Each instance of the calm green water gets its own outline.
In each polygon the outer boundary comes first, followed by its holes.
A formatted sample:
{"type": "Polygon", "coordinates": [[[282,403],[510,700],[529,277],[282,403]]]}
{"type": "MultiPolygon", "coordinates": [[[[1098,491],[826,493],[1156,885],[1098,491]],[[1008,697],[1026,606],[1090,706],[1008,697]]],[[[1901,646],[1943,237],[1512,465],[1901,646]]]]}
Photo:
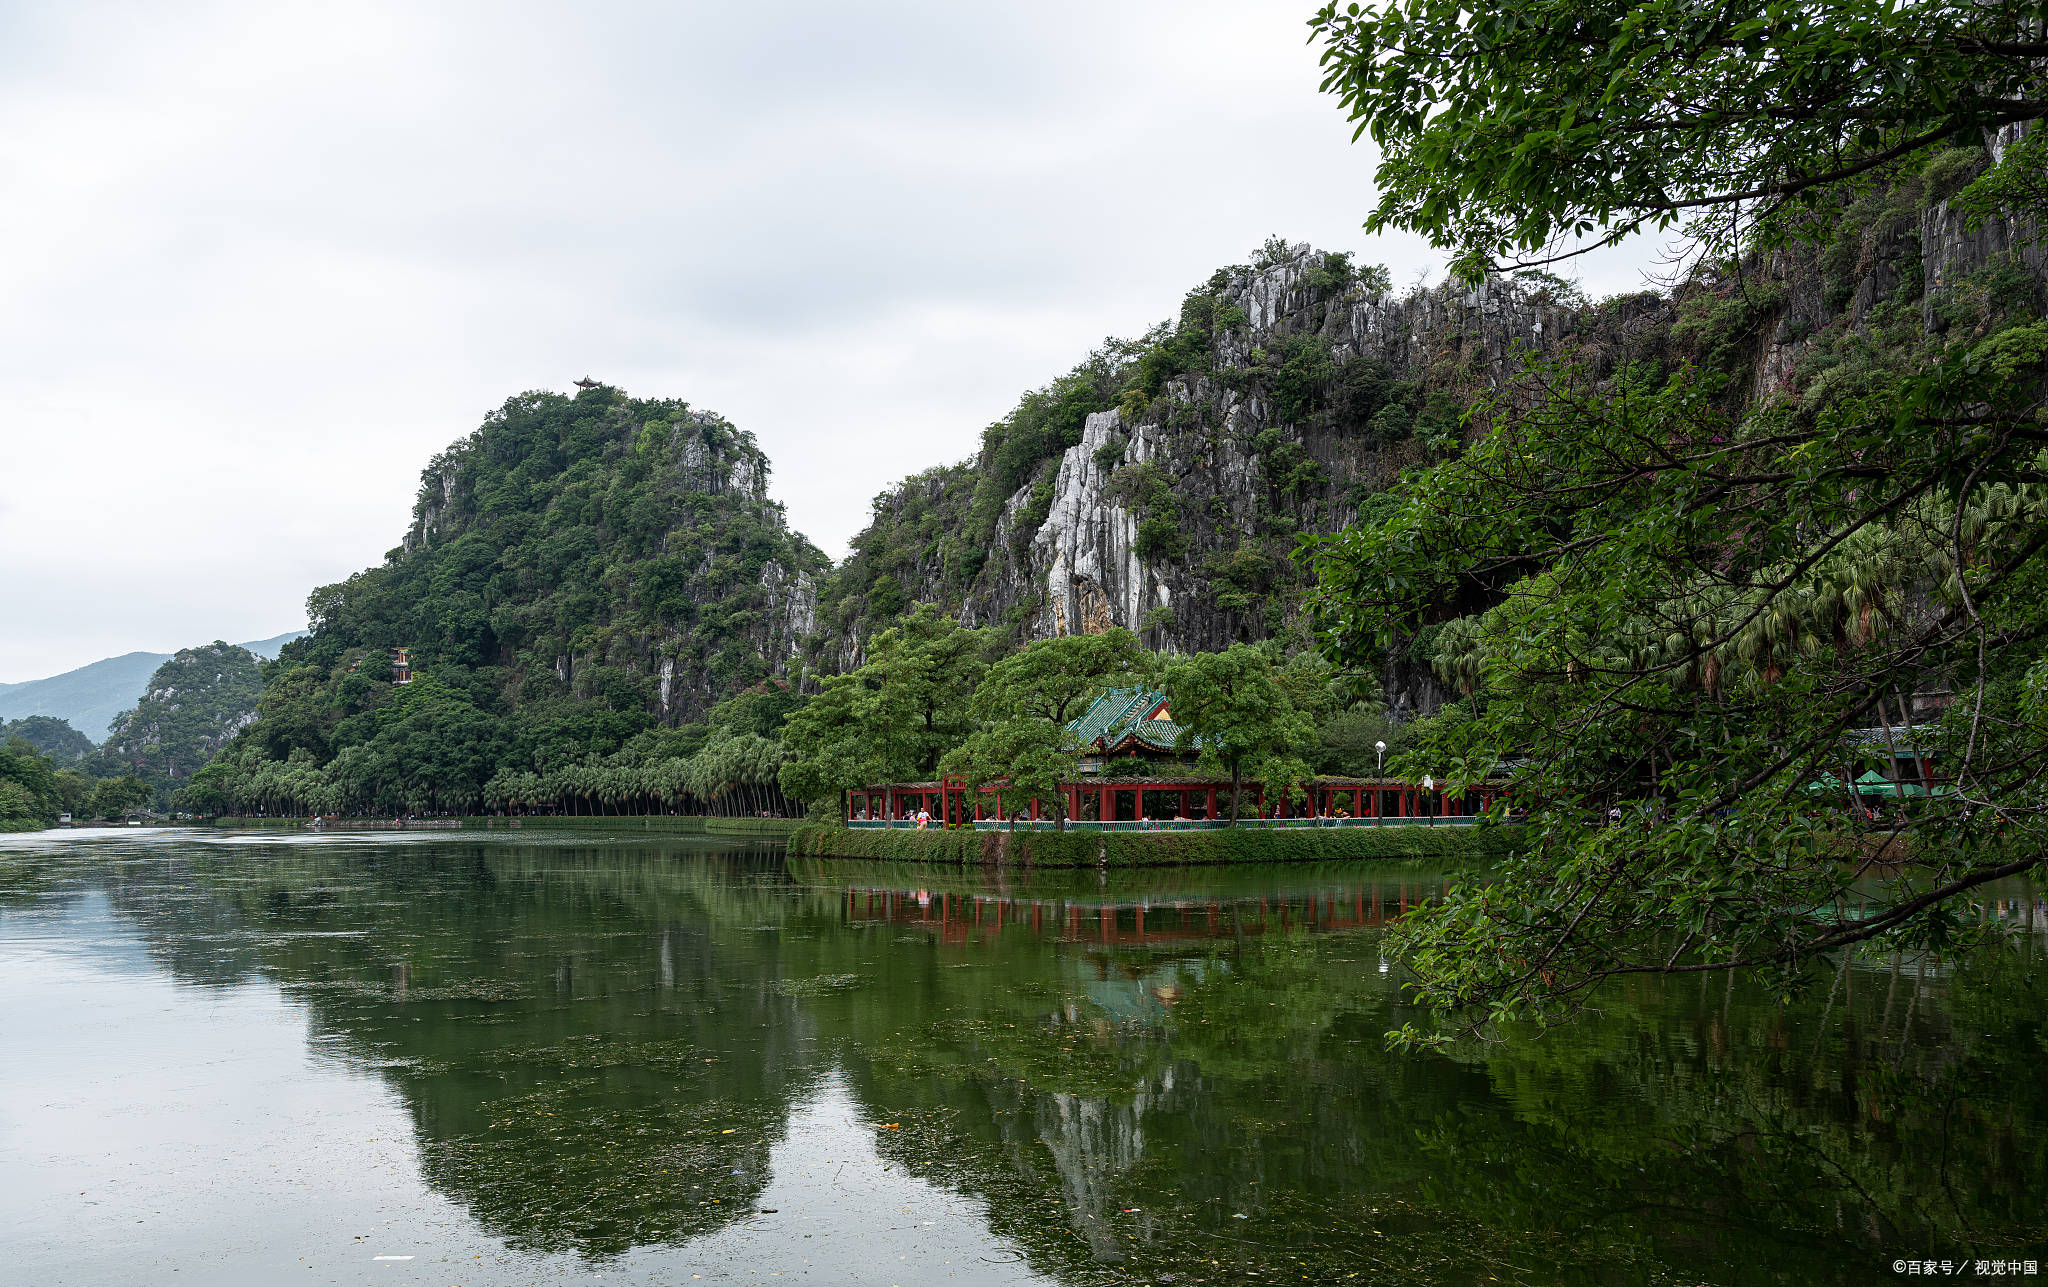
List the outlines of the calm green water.
{"type": "Polygon", "coordinates": [[[0,1280],[27,1284],[692,1282],[853,1284],[1188,1283],[1859,1283],[1895,1280],[1894,1258],[2048,1257],[2048,987],[2043,910],[2032,887],[2002,889],[1988,909],[2013,927],[2004,947],[1964,961],[1876,958],[1832,962],[1810,998],[1785,1007],[1716,980],[1616,989],[1582,1028],[1450,1057],[1388,1054],[1380,1035],[1405,1017],[1376,926],[1437,886],[1426,871],[1357,867],[999,877],[786,859],[774,848],[708,841],[81,833],[0,840],[0,1280]]]}

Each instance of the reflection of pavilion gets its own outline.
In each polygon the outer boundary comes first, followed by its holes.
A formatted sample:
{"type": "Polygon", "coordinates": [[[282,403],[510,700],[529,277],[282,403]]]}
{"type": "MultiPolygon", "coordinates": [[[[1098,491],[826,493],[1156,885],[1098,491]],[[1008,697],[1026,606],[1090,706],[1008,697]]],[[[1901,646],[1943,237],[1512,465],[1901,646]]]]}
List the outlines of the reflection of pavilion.
{"type": "Polygon", "coordinates": [[[992,944],[1007,930],[1066,941],[1128,946],[1263,934],[1271,930],[1320,932],[1380,927],[1423,902],[1432,892],[1420,883],[1393,886],[1359,883],[1329,888],[1232,899],[1168,898],[1041,898],[851,885],[843,891],[842,908],[847,923],[882,923],[930,930],[943,942],[992,944]]]}

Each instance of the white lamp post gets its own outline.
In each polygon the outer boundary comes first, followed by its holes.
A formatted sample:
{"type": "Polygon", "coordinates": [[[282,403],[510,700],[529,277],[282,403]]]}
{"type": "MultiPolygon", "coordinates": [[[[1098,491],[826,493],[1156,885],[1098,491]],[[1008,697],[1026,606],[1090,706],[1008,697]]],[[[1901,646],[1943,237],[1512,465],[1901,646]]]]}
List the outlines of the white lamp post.
{"type": "Polygon", "coordinates": [[[1383,793],[1380,789],[1380,779],[1383,775],[1383,766],[1384,754],[1387,748],[1384,740],[1375,742],[1376,756],[1376,770],[1374,810],[1376,827],[1383,825],[1383,793]]]}
{"type": "Polygon", "coordinates": [[[1435,809],[1434,792],[1435,783],[1431,775],[1426,774],[1422,783],[1424,791],[1423,803],[1427,820],[1426,825],[1433,827],[1436,813],[1435,809]]]}

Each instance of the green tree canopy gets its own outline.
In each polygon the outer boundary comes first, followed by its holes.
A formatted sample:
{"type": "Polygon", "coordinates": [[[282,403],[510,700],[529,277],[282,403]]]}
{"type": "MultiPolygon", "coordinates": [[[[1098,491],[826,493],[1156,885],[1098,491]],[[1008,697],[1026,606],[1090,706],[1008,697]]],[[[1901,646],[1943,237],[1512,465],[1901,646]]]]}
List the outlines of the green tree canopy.
{"type": "Polygon", "coordinates": [[[131,810],[149,803],[155,793],[149,784],[134,776],[130,775],[104,779],[98,782],[86,806],[86,812],[92,817],[108,820],[118,820],[131,810]]]}
{"type": "Polygon", "coordinates": [[[1079,758],[1086,749],[1076,734],[1062,724],[1038,716],[1018,716],[991,725],[972,734],[945,759],[944,769],[962,774],[971,790],[993,783],[996,808],[1003,817],[1014,819],[1035,798],[1053,814],[1056,829],[1064,831],[1067,818],[1066,796],[1061,787],[1075,777],[1079,758]]]}
{"type": "Polygon", "coordinates": [[[825,678],[819,695],[789,716],[782,735],[790,757],[779,773],[784,791],[806,802],[825,802],[847,788],[885,781],[922,780],[935,774],[943,757],[977,730],[973,699],[999,642],[992,630],[965,628],[930,604],[920,604],[893,627],[872,639],[867,663],[851,674],[825,678]]]}
{"type": "Polygon", "coordinates": [[[1002,646],[993,631],[966,629],[931,604],[920,604],[895,625],[874,638],[869,651],[871,659],[857,674],[873,695],[868,729],[893,764],[901,765],[907,774],[922,779],[935,773],[943,756],[975,729],[973,698],[988,667],[988,656],[1002,646]]]}
{"type": "Polygon", "coordinates": [[[1168,664],[1162,680],[1175,721],[1183,727],[1183,737],[1198,740],[1203,767],[1228,773],[1231,780],[1231,822],[1239,817],[1242,782],[1248,776],[1262,782],[1269,793],[1299,782],[1309,774],[1300,752],[1316,740],[1313,718],[1296,701],[1304,690],[1303,674],[1285,675],[1264,648],[1237,643],[1222,653],[1193,654],[1168,664]]]}
{"type": "Polygon", "coordinates": [[[998,808],[1009,817],[1034,798],[1053,812],[1057,829],[1065,829],[1067,805],[1062,786],[1074,778],[1087,747],[1066,726],[1107,689],[1139,681],[1151,674],[1153,660],[1130,630],[1116,628],[1098,635],[1070,635],[1032,642],[992,665],[974,695],[973,714],[983,725],[948,755],[944,767],[965,776],[971,788],[995,781],[998,808]]]}
{"type": "Polygon", "coordinates": [[[47,824],[55,819],[62,805],[59,785],[52,762],[24,737],[16,736],[0,746],[0,827],[14,829],[33,824],[47,824]]]}
{"type": "Polygon", "coordinates": [[[993,722],[1023,717],[1036,718],[1063,725],[1083,713],[1105,689],[1147,680],[1154,669],[1153,659],[1132,631],[1118,627],[1099,634],[1068,635],[1031,642],[992,665],[975,693],[973,712],[982,720],[993,722]]]}
{"type": "Polygon", "coordinates": [[[1477,9],[1461,0],[1394,0],[1369,6],[1330,0],[1310,22],[1322,47],[1323,85],[1382,150],[1371,229],[1407,228],[1459,253],[1458,268],[1474,277],[1507,254],[1540,255],[1560,240],[1595,234],[1600,243],[1696,217],[1696,228],[1725,238],[1935,143],[1980,141],[1985,131],[2048,115],[2039,93],[2040,60],[2048,55],[2039,0],[1943,0],[1899,6],[1879,0],[1768,0],[1760,5],[1700,5],[1681,0],[1509,0],[1477,9]]]}

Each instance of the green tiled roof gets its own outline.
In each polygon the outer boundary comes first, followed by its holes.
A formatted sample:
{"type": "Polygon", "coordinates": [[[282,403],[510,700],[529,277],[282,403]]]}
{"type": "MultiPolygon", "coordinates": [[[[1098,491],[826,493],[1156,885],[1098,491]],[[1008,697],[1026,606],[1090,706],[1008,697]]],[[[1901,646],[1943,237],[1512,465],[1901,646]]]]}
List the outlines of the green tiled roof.
{"type": "Polygon", "coordinates": [[[1176,751],[1180,749],[1178,743],[1182,728],[1178,723],[1166,720],[1143,720],[1130,731],[1138,741],[1149,748],[1164,751],[1176,751]]]}
{"type": "Polygon", "coordinates": [[[1126,724],[1155,707],[1163,698],[1162,694],[1146,689],[1109,689],[1079,717],[1068,724],[1084,743],[1113,742],[1126,724]]]}
{"type": "Polygon", "coordinates": [[[1172,721],[1143,718],[1167,700],[1157,689],[1109,689],[1091,705],[1089,709],[1066,726],[1076,733],[1083,743],[1113,752],[1134,739],[1145,748],[1162,751],[1175,751],[1182,726],[1172,721]]]}

